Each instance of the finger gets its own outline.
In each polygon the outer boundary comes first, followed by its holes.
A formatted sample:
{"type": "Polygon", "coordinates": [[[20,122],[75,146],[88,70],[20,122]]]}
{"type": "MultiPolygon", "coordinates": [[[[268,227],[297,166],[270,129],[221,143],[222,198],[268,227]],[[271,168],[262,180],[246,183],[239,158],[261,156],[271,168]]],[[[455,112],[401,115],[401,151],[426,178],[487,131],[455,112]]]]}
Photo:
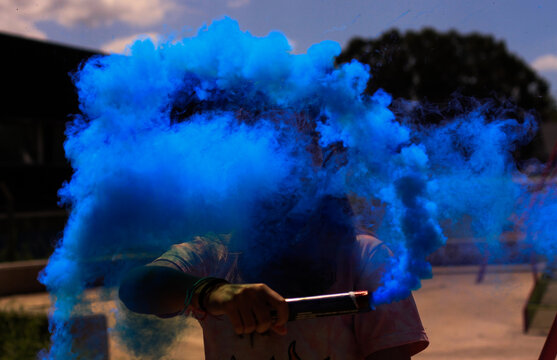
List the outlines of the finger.
{"type": "Polygon", "coordinates": [[[273,325],[271,328],[271,330],[279,335],[286,335],[287,333],[286,325],[273,325]]]}
{"type": "Polygon", "coordinates": [[[273,323],[278,326],[284,325],[288,320],[289,314],[289,310],[288,305],[285,299],[277,293],[270,289],[269,296],[267,300],[272,309],[276,314],[276,321],[273,323]]]}
{"type": "Polygon", "coordinates": [[[269,330],[273,324],[271,313],[271,307],[267,304],[266,299],[260,299],[259,303],[256,303],[252,310],[255,316],[256,320],[256,331],[259,333],[263,333],[269,330]]]}
{"type": "Polygon", "coordinates": [[[248,334],[253,333],[256,329],[256,320],[254,315],[252,311],[251,303],[242,300],[238,307],[243,326],[243,333],[248,334]]]}
{"type": "Polygon", "coordinates": [[[244,329],[241,317],[239,311],[235,308],[231,311],[226,313],[233,327],[236,334],[240,335],[243,333],[243,329],[244,329]]]}

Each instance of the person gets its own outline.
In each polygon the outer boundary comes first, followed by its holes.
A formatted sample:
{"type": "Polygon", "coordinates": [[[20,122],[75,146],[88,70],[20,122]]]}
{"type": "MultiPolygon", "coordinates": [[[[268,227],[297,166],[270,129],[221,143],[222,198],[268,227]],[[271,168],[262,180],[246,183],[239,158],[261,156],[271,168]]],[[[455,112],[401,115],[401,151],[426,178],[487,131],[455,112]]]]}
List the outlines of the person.
{"type": "Polygon", "coordinates": [[[282,199],[263,206],[250,232],[230,235],[208,234],[174,246],[150,264],[134,269],[125,276],[119,290],[120,299],[132,311],[166,317],[177,316],[188,313],[197,317],[203,329],[206,359],[320,359],[364,359],[368,360],[393,359],[407,359],[426,348],[429,343],[412,296],[401,301],[376,306],[372,311],[360,314],[334,316],[288,322],[289,310],[284,297],[293,297],[345,292],[353,290],[373,290],[380,286],[385,264],[392,255],[387,247],[372,235],[356,231],[348,199],[324,196],[309,204],[301,199],[282,199]]]}

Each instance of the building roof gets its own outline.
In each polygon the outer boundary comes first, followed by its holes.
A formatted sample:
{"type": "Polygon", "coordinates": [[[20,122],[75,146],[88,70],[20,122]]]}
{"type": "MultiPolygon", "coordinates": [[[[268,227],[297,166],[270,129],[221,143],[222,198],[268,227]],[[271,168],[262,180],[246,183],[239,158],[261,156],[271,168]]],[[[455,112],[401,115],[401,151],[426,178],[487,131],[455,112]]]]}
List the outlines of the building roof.
{"type": "Polygon", "coordinates": [[[77,94],[71,81],[70,73],[76,70],[81,62],[92,56],[101,54],[93,51],[5,34],[0,33],[0,46],[3,55],[0,59],[0,64],[2,71],[2,87],[7,90],[6,94],[7,98],[3,98],[2,115],[10,117],[66,117],[70,114],[78,112],[77,94]]]}

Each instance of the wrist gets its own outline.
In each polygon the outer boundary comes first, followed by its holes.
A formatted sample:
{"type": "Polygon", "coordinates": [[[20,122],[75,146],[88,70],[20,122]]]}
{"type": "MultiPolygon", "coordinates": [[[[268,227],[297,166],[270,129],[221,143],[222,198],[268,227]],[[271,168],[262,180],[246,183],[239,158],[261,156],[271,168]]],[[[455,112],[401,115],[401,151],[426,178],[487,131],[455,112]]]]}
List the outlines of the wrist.
{"type": "Polygon", "coordinates": [[[197,282],[192,290],[193,294],[191,301],[191,305],[196,309],[204,312],[209,313],[208,307],[209,301],[210,296],[215,290],[224,285],[229,284],[226,280],[218,278],[210,277],[206,277],[197,282]]]}

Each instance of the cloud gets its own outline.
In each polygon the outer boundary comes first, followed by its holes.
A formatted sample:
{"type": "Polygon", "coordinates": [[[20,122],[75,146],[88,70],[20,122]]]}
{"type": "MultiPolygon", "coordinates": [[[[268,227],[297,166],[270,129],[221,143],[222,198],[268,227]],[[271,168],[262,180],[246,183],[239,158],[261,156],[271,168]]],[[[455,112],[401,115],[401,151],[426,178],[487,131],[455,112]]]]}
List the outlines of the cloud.
{"type": "Polygon", "coordinates": [[[161,22],[167,14],[178,7],[173,0],[97,0],[93,1],[85,0],[43,0],[39,1],[27,0],[4,0],[0,5],[0,27],[6,31],[27,34],[34,36],[45,36],[34,25],[41,21],[53,21],[65,27],[72,27],[78,25],[83,25],[90,27],[108,26],[116,22],[121,22],[133,26],[150,26],[161,22]]]}
{"type": "Polygon", "coordinates": [[[156,24],[163,20],[165,15],[174,8],[174,3],[164,0],[99,0],[95,1],[81,0],[63,0],[66,6],[60,7],[60,0],[52,0],[56,5],[52,7],[54,16],[59,23],[66,26],[72,26],[78,24],[84,24],[92,27],[104,25],[109,25],[115,22],[120,21],[130,25],[147,26],[156,24]]]}
{"type": "Polygon", "coordinates": [[[0,2],[0,32],[10,33],[38,39],[46,39],[46,34],[38,29],[33,22],[28,19],[22,14],[22,10],[15,3],[11,4],[3,2],[0,2]]]}
{"type": "Polygon", "coordinates": [[[542,56],[541,56],[534,60],[531,65],[535,69],[539,71],[557,71],[557,55],[553,54],[547,54],[542,56]]]}
{"type": "Polygon", "coordinates": [[[156,33],[150,32],[152,33],[139,34],[135,34],[127,37],[117,38],[110,42],[102,46],[101,49],[103,52],[112,53],[118,53],[123,54],[127,53],[128,48],[134,41],[139,40],[143,40],[148,38],[152,40],[156,44],[158,41],[160,35],[156,33]]]}

